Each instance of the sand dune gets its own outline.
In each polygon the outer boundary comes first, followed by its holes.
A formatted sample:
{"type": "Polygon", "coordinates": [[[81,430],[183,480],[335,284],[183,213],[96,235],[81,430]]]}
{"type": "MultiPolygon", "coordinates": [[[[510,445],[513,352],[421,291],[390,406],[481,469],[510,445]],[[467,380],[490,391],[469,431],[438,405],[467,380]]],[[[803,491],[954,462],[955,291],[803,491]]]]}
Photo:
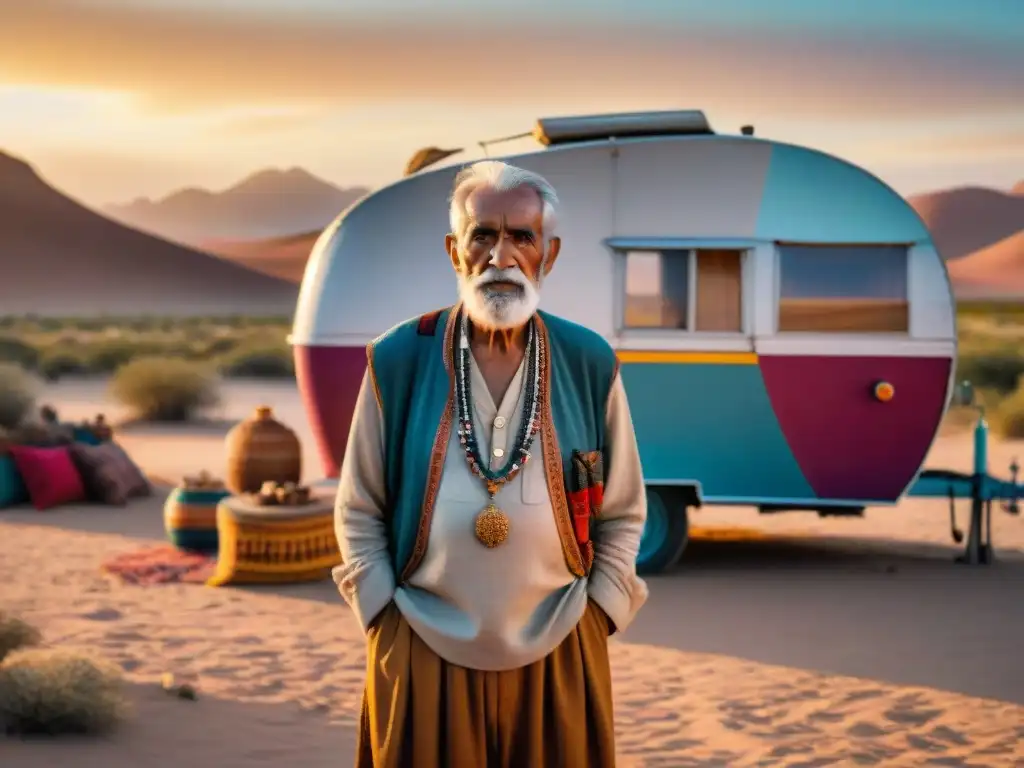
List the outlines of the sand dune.
{"type": "Polygon", "coordinates": [[[973,254],[948,264],[948,270],[958,295],[965,297],[980,295],[986,297],[994,297],[1003,295],[1016,296],[1024,295],[1024,228],[1019,232],[973,254]]]}
{"type": "Polygon", "coordinates": [[[925,222],[941,255],[947,260],[958,259],[997,242],[1024,228],[1024,197],[1016,190],[1008,193],[997,190],[975,187],[962,187],[914,196],[907,199],[925,222]]]}
{"type": "Polygon", "coordinates": [[[314,231],[287,236],[267,239],[234,241],[226,240],[215,240],[198,243],[203,250],[254,270],[295,283],[300,283],[304,275],[305,267],[313,246],[321,233],[319,229],[314,231]]]}
{"type": "Polygon", "coordinates": [[[209,239],[255,239],[281,236],[323,228],[354,201],[368,192],[363,187],[341,188],[320,179],[300,168],[285,170],[270,169],[258,172],[225,190],[217,192],[194,188],[181,190],[156,201],[144,197],[126,204],[106,206],[105,212],[114,218],[138,229],[194,246],[209,239]]]}
{"type": "Polygon", "coordinates": [[[4,268],[0,286],[0,314],[32,313],[51,316],[156,314],[175,315],[292,314],[298,294],[295,286],[200,252],[168,242],[115,223],[82,206],[46,184],[27,163],[0,152],[0,264],[4,268]]]}

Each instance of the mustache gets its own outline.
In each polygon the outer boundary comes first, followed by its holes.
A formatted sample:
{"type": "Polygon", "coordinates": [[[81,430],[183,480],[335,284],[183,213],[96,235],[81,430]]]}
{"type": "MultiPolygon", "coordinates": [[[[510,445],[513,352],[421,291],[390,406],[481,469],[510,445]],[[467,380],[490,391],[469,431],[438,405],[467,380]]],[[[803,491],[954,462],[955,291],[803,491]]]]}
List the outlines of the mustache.
{"type": "Polygon", "coordinates": [[[494,267],[488,267],[485,271],[476,276],[471,277],[469,281],[474,287],[481,288],[486,287],[489,283],[504,282],[513,283],[525,289],[529,286],[529,281],[519,268],[506,269],[502,270],[494,267]]]}

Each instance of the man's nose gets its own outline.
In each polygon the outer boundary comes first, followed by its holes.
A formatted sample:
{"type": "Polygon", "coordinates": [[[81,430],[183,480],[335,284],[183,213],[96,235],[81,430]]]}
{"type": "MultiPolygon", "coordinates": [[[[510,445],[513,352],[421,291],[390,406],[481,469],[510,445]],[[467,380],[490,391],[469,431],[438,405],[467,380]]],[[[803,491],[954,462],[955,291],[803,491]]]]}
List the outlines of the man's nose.
{"type": "Polygon", "coordinates": [[[517,262],[515,258],[515,246],[507,236],[501,236],[498,240],[491,252],[491,264],[501,270],[508,269],[516,266],[517,262]]]}

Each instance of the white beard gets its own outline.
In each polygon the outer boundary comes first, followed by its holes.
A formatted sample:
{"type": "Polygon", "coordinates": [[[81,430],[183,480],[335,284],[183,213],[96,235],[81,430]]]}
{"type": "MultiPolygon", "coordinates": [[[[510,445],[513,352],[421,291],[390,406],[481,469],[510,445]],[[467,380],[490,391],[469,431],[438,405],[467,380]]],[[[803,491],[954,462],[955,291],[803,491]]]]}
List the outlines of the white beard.
{"type": "Polygon", "coordinates": [[[483,329],[492,331],[513,329],[523,326],[535,313],[539,305],[540,294],[539,285],[532,282],[518,269],[501,270],[490,266],[485,272],[472,278],[458,273],[459,294],[468,316],[473,323],[483,329]],[[512,282],[518,284],[522,290],[518,292],[508,292],[488,291],[486,284],[497,280],[512,282]]]}

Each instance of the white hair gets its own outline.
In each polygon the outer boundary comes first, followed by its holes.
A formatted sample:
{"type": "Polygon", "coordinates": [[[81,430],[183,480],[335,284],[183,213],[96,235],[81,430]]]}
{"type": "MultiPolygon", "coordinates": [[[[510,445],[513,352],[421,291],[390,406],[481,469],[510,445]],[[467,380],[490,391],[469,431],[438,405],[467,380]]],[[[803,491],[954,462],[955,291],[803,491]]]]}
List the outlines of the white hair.
{"type": "Polygon", "coordinates": [[[455,177],[450,206],[450,224],[452,233],[458,236],[462,236],[466,214],[466,200],[475,189],[484,186],[499,192],[503,192],[524,187],[532,188],[539,195],[542,205],[543,240],[546,241],[553,236],[557,223],[557,208],[559,201],[554,187],[542,176],[533,172],[499,161],[490,160],[477,162],[462,169],[455,177]]]}

